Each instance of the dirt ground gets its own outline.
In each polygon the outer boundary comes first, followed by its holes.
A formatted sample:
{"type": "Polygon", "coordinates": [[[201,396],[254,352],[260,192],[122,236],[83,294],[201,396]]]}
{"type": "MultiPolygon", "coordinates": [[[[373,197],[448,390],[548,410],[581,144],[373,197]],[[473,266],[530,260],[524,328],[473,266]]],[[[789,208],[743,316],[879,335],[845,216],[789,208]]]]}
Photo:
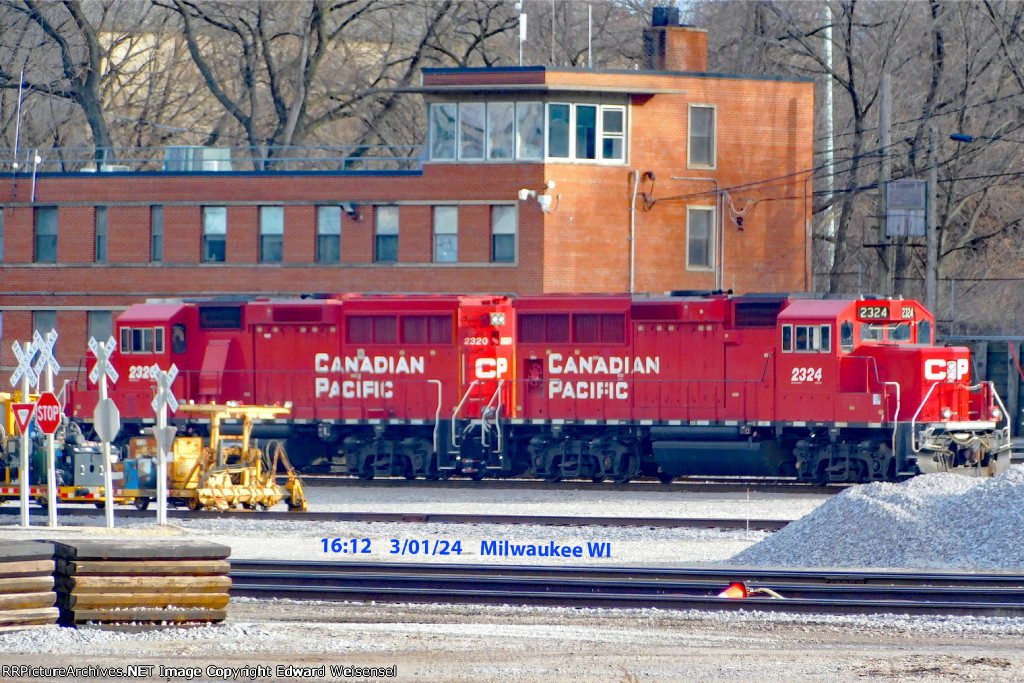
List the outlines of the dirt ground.
{"type": "MultiPolygon", "coordinates": [[[[1024,641],[1018,620],[1006,621],[1012,627],[1001,633],[1000,621],[920,619],[886,617],[855,619],[759,616],[748,613],[706,613],[647,610],[587,610],[490,607],[234,601],[223,627],[123,633],[86,629],[40,630],[27,645],[25,633],[0,635],[0,681],[53,681],[53,677],[3,675],[3,665],[62,666],[120,666],[142,664],[195,669],[193,680],[390,680],[384,676],[348,676],[301,669],[333,664],[360,667],[394,667],[395,679],[405,681],[625,681],[926,681],[1024,682],[1024,641]],[[300,667],[289,675],[278,675],[277,665],[300,667]],[[241,669],[258,665],[271,667],[261,672],[241,669]]],[[[191,680],[154,668],[152,676],[133,680],[191,680]]],[[[63,679],[82,681],[110,681],[116,676],[63,679]]]]}

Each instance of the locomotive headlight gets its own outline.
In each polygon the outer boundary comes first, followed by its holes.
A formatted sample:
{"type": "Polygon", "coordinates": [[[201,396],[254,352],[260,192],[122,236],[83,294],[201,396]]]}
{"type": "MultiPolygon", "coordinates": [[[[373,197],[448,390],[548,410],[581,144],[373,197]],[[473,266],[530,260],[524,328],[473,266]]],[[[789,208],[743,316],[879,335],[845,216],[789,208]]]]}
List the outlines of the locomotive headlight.
{"type": "Polygon", "coordinates": [[[993,407],[990,414],[993,419],[997,421],[1001,419],[1003,415],[1001,409],[998,407],[993,407]]]}
{"type": "Polygon", "coordinates": [[[955,381],[957,378],[957,364],[955,360],[951,360],[947,362],[947,368],[946,372],[948,381],[955,381]]]}
{"type": "Polygon", "coordinates": [[[942,418],[947,420],[951,418],[952,416],[952,410],[947,407],[942,409],[941,414],[942,418]]]}
{"type": "Polygon", "coordinates": [[[505,324],[505,313],[495,313],[490,313],[490,324],[493,326],[501,326],[505,324]]]}

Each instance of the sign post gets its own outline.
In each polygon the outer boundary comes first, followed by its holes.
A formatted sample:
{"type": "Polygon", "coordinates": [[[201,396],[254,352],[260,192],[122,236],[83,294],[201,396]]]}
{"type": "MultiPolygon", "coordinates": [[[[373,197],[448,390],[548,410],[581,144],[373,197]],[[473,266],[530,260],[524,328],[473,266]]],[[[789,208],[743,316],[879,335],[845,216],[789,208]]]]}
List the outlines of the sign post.
{"type": "Polygon", "coordinates": [[[110,444],[115,438],[120,429],[119,413],[115,403],[108,397],[107,382],[116,383],[119,376],[108,358],[117,348],[116,341],[112,335],[106,342],[96,342],[95,338],[89,338],[88,347],[96,357],[97,361],[88,378],[99,386],[99,400],[94,413],[94,429],[101,440],[104,460],[105,523],[109,529],[114,527],[114,504],[110,444]]]}
{"type": "MultiPolygon", "coordinates": [[[[61,367],[53,355],[53,348],[58,336],[56,330],[50,330],[45,340],[38,330],[33,334],[33,345],[38,351],[38,356],[33,368],[37,374],[45,369],[45,392],[52,396],[54,375],[59,373],[61,367]]],[[[48,526],[52,528],[57,526],[57,501],[59,493],[56,481],[55,450],[55,444],[53,432],[47,432],[47,488],[48,526]]],[[[45,433],[45,428],[40,420],[40,411],[43,406],[43,395],[37,405],[37,422],[45,433]]],[[[58,403],[57,425],[54,425],[54,432],[60,421],[59,407],[58,403]]]]}
{"type": "MultiPolygon", "coordinates": [[[[28,404],[30,388],[38,383],[38,375],[33,369],[31,361],[35,353],[32,342],[27,342],[23,350],[19,343],[14,341],[12,348],[19,365],[10,378],[12,387],[16,387],[21,380],[21,401],[28,404]]],[[[29,455],[30,443],[28,431],[28,423],[31,418],[31,410],[23,425],[19,420],[21,428],[19,481],[21,524],[24,528],[29,528],[29,490],[30,486],[29,467],[29,455]]],[[[16,417],[20,413],[16,411],[16,417]]]]}
{"type": "Polygon", "coordinates": [[[159,525],[167,525],[167,454],[172,440],[168,439],[167,418],[165,408],[169,408],[172,413],[178,409],[178,403],[172,392],[173,382],[179,371],[173,362],[168,371],[162,371],[156,363],[151,368],[150,377],[156,381],[157,385],[156,394],[151,404],[156,414],[157,423],[155,432],[158,448],[157,499],[157,520],[159,525]]]}

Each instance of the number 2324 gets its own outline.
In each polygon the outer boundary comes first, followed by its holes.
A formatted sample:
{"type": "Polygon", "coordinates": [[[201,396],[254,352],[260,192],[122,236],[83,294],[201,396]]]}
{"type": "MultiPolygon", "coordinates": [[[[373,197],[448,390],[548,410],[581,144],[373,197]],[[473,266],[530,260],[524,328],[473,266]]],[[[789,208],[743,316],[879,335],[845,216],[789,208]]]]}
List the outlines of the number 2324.
{"type": "Polygon", "coordinates": [[[814,382],[821,382],[822,370],[821,368],[800,367],[792,369],[791,383],[814,382]]]}

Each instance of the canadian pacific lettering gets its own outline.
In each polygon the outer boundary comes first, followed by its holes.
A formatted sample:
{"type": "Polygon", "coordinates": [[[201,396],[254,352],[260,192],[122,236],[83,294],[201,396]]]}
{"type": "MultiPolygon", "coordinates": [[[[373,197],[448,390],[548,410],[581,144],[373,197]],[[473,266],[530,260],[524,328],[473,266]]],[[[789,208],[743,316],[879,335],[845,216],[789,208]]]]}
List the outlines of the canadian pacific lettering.
{"type": "Polygon", "coordinates": [[[629,382],[623,380],[622,376],[628,374],[634,376],[660,375],[660,356],[635,357],[625,356],[565,356],[559,353],[548,354],[547,367],[550,378],[547,384],[548,398],[587,400],[629,400],[629,382]],[[620,376],[616,379],[569,379],[567,375],[609,375],[620,376]]]}
{"type": "Polygon", "coordinates": [[[332,356],[326,353],[316,353],[314,357],[315,377],[315,398],[329,398],[362,399],[368,398],[389,399],[394,397],[394,381],[390,379],[365,379],[363,375],[421,375],[425,373],[425,356],[332,356]],[[329,376],[347,374],[359,375],[359,377],[343,379],[329,376]]]}

